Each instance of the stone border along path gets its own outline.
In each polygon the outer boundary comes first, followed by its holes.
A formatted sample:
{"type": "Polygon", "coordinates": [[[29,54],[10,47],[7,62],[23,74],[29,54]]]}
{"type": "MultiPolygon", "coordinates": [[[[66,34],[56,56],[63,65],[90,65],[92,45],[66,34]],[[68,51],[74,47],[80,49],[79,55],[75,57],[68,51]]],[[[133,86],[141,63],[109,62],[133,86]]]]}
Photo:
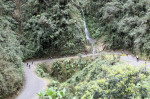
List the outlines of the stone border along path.
{"type": "MultiPolygon", "coordinates": [[[[31,62],[27,62],[31,65],[30,68],[30,70],[26,65],[26,63],[24,63],[24,85],[22,91],[15,99],[38,99],[38,97],[37,93],[42,91],[42,90],[46,89],[47,85],[47,81],[37,76],[34,72],[35,69],[37,64],[39,63],[46,62],[50,62],[53,60],[51,59],[47,59],[43,60],[39,60],[33,62],[35,63],[32,65],[31,64],[31,62]]],[[[137,63],[136,58],[130,55],[126,56],[121,56],[121,58],[122,60],[127,61],[127,64],[130,64],[134,66],[139,66],[145,64],[145,61],[138,60],[140,61],[138,62],[137,63]]],[[[90,54],[86,55],[82,55],[82,57],[93,56],[97,56],[100,54],[90,54]]],[[[68,58],[76,58],[79,56],[74,56],[72,57],[58,58],[58,60],[60,60],[68,58]]],[[[117,52],[108,52],[106,53],[115,54],[119,54],[121,55],[121,53],[117,52]]],[[[150,67],[150,62],[147,62],[147,68],[150,67]]]]}

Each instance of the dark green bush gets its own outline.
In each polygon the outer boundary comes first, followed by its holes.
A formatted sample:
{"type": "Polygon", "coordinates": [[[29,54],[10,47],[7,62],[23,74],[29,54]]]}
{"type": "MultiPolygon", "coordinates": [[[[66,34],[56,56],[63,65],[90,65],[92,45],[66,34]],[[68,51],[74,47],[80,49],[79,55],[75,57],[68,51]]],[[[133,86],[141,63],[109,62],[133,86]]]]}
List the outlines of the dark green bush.
{"type": "MultiPolygon", "coordinates": [[[[89,0],[89,4],[88,2],[85,6],[83,6],[84,11],[86,14],[87,19],[88,27],[93,37],[98,38],[101,36],[105,37],[105,41],[109,44],[109,48],[114,49],[127,49],[135,53],[141,52],[139,53],[141,54],[145,54],[146,52],[147,56],[149,56],[150,50],[150,39],[149,28],[150,30],[149,23],[150,14],[149,11],[150,7],[149,5],[149,1],[145,0],[118,0],[89,0]]],[[[82,2],[84,1],[78,0],[82,2]]]]}
{"type": "Polygon", "coordinates": [[[23,81],[23,67],[22,69],[23,64],[22,62],[23,54],[21,50],[20,42],[19,42],[17,33],[15,31],[17,27],[16,25],[17,23],[11,16],[11,14],[13,11],[15,7],[14,3],[10,0],[0,0],[0,36],[0,98],[6,98],[14,95],[14,94],[21,89],[23,81]]]}
{"type": "Polygon", "coordinates": [[[78,71],[80,71],[93,61],[92,57],[88,57],[84,58],[70,59],[60,60],[56,60],[51,63],[46,63],[40,64],[36,70],[36,71],[40,76],[43,75],[47,74],[48,75],[55,78],[60,81],[64,82],[65,81],[71,77],[78,71]]]}
{"type": "Polygon", "coordinates": [[[83,99],[92,98],[96,99],[101,98],[110,98],[114,99],[119,98],[117,99],[126,98],[148,98],[149,96],[149,91],[150,87],[148,84],[150,80],[149,79],[149,72],[145,71],[143,67],[139,68],[140,67],[135,67],[128,65],[124,65],[124,63],[120,62],[119,63],[116,55],[103,54],[97,59],[81,71],[80,71],[74,75],[63,84],[59,87],[57,88],[61,88],[66,87],[70,85],[73,85],[75,89],[75,94],[76,98],[81,98],[83,99]],[[114,62],[113,66],[112,63],[112,62],[114,62]]]}
{"type": "Polygon", "coordinates": [[[79,11],[76,6],[73,5],[71,1],[62,1],[65,3],[63,3],[56,1],[47,1],[48,5],[45,6],[45,3],[42,1],[35,0],[27,2],[23,5],[29,9],[24,8],[23,11],[24,11],[23,16],[23,33],[21,42],[24,47],[23,50],[25,57],[26,58],[39,57],[37,56],[41,57],[45,55],[63,55],[70,54],[70,55],[78,53],[82,51],[84,51],[84,41],[83,39],[84,37],[82,17],[79,11]],[[38,6],[40,7],[42,8],[38,8],[38,6]]]}

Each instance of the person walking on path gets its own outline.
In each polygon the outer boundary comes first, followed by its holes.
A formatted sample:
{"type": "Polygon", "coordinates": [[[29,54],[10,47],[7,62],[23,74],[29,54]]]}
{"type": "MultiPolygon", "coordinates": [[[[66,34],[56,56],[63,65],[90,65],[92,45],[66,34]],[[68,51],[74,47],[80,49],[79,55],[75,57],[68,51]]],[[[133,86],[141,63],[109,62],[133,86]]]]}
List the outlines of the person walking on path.
{"type": "Polygon", "coordinates": [[[138,55],[136,55],[137,63],[139,60],[139,59],[138,55]]]}
{"type": "Polygon", "coordinates": [[[32,60],[32,64],[33,66],[33,62],[32,60]]]}
{"type": "Polygon", "coordinates": [[[122,55],[124,54],[123,50],[121,51],[122,55]]]}
{"type": "Polygon", "coordinates": [[[30,66],[29,64],[29,68],[30,70],[30,66]]]}
{"type": "Polygon", "coordinates": [[[27,66],[28,68],[28,64],[27,62],[27,66]]]}
{"type": "Polygon", "coordinates": [[[146,69],[146,64],[147,66],[146,62],[147,64],[147,59],[145,57],[145,71],[146,69]]]}

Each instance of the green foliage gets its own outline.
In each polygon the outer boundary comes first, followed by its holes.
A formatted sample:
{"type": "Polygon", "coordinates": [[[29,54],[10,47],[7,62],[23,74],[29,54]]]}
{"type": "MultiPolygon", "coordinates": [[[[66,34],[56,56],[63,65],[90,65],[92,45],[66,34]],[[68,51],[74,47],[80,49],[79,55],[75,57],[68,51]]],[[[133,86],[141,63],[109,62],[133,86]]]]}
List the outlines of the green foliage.
{"type": "Polygon", "coordinates": [[[144,98],[150,97],[148,95],[149,92],[148,91],[150,87],[147,85],[146,87],[146,84],[143,86],[139,88],[139,83],[142,83],[144,79],[145,78],[150,77],[140,72],[139,71],[139,70],[134,68],[130,66],[121,66],[120,68],[116,67],[108,68],[105,66],[101,68],[103,69],[99,75],[100,78],[99,78],[96,80],[88,82],[87,81],[79,83],[76,87],[77,91],[77,93],[76,95],[80,97],[80,96],[84,99],[84,97],[88,97],[103,98],[123,98],[139,98],[137,97],[144,98]],[[140,93],[140,90],[144,89],[143,93],[140,93]],[[138,75],[139,77],[139,78],[137,77],[138,75]],[[141,76],[143,77],[140,77],[141,76]]]}
{"type": "Polygon", "coordinates": [[[37,93],[40,98],[44,98],[44,97],[46,94],[46,92],[44,91],[40,91],[42,92],[37,93]]]}
{"type": "Polygon", "coordinates": [[[49,74],[48,75],[49,71],[49,67],[44,63],[40,64],[37,66],[35,71],[38,76],[43,78],[48,76],[49,74]]]}
{"type": "Polygon", "coordinates": [[[15,66],[16,65],[11,62],[7,60],[2,60],[0,57],[0,87],[1,85],[0,90],[0,95],[3,97],[1,98],[6,97],[7,97],[14,94],[22,85],[22,80],[23,82],[22,75],[21,69],[15,68],[14,68],[15,66]]]}
{"type": "Polygon", "coordinates": [[[43,78],[44,76],[45,78],[45,72],[43,70],[43,68],[42,70],[39,66],[35,69],[37,70],[35,71],[37,75],[43,78]]]}
{"type": "Polygon", "coordinates": [[[16,34],[13,30],[15,29],[14,24],[13,25],[14,20],[10,17],[6,17],[0,16],[0,49],[0,94],[1,98],[7,98],[5,97],[11,96],[17,91],[21,88],[23,80],[22,65],[23,65],[22,61],[23,55],[21,49],[21,47],[16,34]]]}
{"type": "Polygon", "coordinates": [[[64,82],[65,81],[71,77],[72,77],[72,75],[78,71],[82,70],[85,67],[93,61],[92,57],[90,57],[84,58],[80,57],[76,59],[70,59],[60,60],[56,60],[51,63],[52,64],[46,63],[40,64],[36,69],[36,73],[41,77],[48,77],[48,75],[53,77],[60,81],[64,82]]]}
{"type": "Polygon", "coordinates": [[[87,25],[89,32],[93,39],[94,38],[98,39],[103,36],[102,35],[102,34],[100,30],[101,27],[99,27],[99,23],[97,23],[94,19],[96,18],[89,16],[90,17],[86,18],[87,25]]]}
{"type": "Polygon", "coordinates": [[[58,89],[58,91],[54,88],[52,87],[48,89],[48,90],[40,92],[41,93],[37,93],[40,99],[46,99],[44,98],[53,99],[65,99],[63,98],[65,95],[66,89],[64,89],[60,91],[58,89]]]}
{"type": "Polygon", "coordinates": [[[22,87],[23,77],[23,72],[22,68],[23,64],[22,62],[23,54],[21,48],[20,43],[18,39],[19,36],[17,35],[15,31],[17,28],[16,24],[17,24],[16,20],[11,16],[13,11],[15,8],[15,4],[10,0],[0,0],[0,36],[0,98],[6,98],[12,96],[22,87]]]}
{"type": "Polygon", "coordinates": [[[115,65],[112,65],[112,62],[108,60],[106,59],[112,59],[107,57],[112,57],[113,59],[113,56],[109,55],[103,56],[102,54],[101,58],[98,59],[80,72],[66,82],[71,83],[72,83],[76,85],[75,87],[76,91],[76,96],[82,99],[91,98],[97,99],[100,98],[114,98],[112,99],[121,98],[148,98],[148,97],[150,86],[146,84],[147,83],[150,81],[146,79],[150,78],[149,77],[149,72],[144,71],[144,69],[132,67],[133,66],[119,65],[122,63],[115,63],[115,65]],[[143,84],[144,81],[145,83],[143,86],[139,85],[139,84],[143,84]],[[100,62],[100,59],[105,59],[103,60],[101,60],[100,62]],[[104,61],[105,60],[107,60],[107,61],[108,62],[104,61]],[[142,90],[142,94],[141,92],[142,90]]]}
{"type": "Polygon", "coordinates": [[[57,77],[58,80],[63,81],[64,81],[69,78],[73,76],[72,75],[78,71],[82,70],[82,69],[88,65],[88,64],[92,62],[92,58],[91,57],[83,58],[80,57],[79,59],[68,59],[60,61],[54,61],[52,65],[52,69],[51,67],[52,70],[50,74],[51,76],[56,77],[57,77]]]}
{"type": "Polygon", "coordinates": [[[94,38],[99,38],[102,34],[105,38],[105,42],[109,42],[109,47],[113,49],[128,49],[135,53],[139,53],[138,52],[142,53],[146,53],[147,55],[148,56],[150,52],[149,46],[150,41],[149,26],[149,13],[150,5],[149,7],[150,2],[147,0],[119,0],[121,1],[115,0],[89,0],[89,3],[85,5],[83,9],[86,12],[88,27],[91,34],[94,38]]]}
{"type": "Polygon", "coordinates": [[[44,55],[48,55],[48,53],[51,53],[51,55],[56,55],[74,54],[79,52],[84,51],[84,42],[82,38],[83,38],[83,26],[82,17],[79,10],[73,5],[71,1],[64,1],[60,2],[56,1],[46,1],[48,5],[45,6],[45,4],[43,1],[33,0],[31,1],[25,2],[23,5],[23,12],[24,10],[23,17],[24,18],[23,25],[23,36],[22,43],[24,46],[24,51],[25,58],[31,58],[36,56],[40,57],[44,55]],[[28,9],[25,8],[28,7],[28,9]]]}
{"type": "MultiPolygon", "coordinates": [[[[140,52],[145,54],[148,56],[150,52],[150,15],[149,11],[150,7],[150,2],[147,0],[14,0],[16,1],[8,0],[0,0],[0,56],[0,83],[1,87],[0,94],[2,98],[11,95],[20,88],[22,81],[22,60],[23,60],[35,57],[39,57],[53,55],[58,55],[75,54],[84,51],[84,47],[85,37],[82,16],[79,10],[83,9],[86,15],[86,19],[88,28],[92,36],[93,37],[98,39],[99,37],[104,36],[105,38],[105,42],[109,42],[109,47],[113,49],[129,49],[135,52],[140,52]],[[11,78],[13,74],[14,79],[11,78]]],[[[39,76],[44,77],[50,75],[56,78],[61,81],[66,81],[67,83],[78,84],[84,81],[90,84],[94,81],[98,80],[99,76],[101,77],[105,77],[107,72],[102,70],[103,73],[99,73],[101,69],[105,69],[104,64],[113,70],[115,70],[110,66],[115,64],[119,59],[115,56],[110,56],[112,60],[106,58],[106,56],[101,55],[101,57],[94,62],[97,62],[90,65],[87,65],[92,62],[91,58],[88,60],[81,58],[74,60],[70,59],[61,61],[56,61],[52,64],[52,68],[46,65],[42,65],[38,67],[37,72],[39,76]],[[80,71],[78,75],[76,75],[76,71],[80,71]]],[[[123,97],[130,95],[136,95],[140,97],[148,97],[147,87],[145,92],[145,87],[138,87],[134,84],[130,83],[126,83],[129,85],[131,84],[131,89],[123,88],[131,93],[123,97]],[[132,88],[137,88],[137,91],[141,90],[142,94],[137,94],[140,92],[132,93],[132,88]]],[[[91,97],[95,94],[100,93],[96,90],[93,94],[87,93],[87,97],[91,97]]],[[[118,93],[118,91],[111,90],[110,93],[118,93]]],[[[135,81],[135,75],[132,75],[131,79],[135,81]]],[[[108,94],[104,89],[103,92],[104,93],[101,97],[104,97],[104,94],[108,94]]],[[[137,82],[145,85],[148,82],[137,82]]],[[[110,97],[114,97],[114,95],[109,93],[110,97]]],[[[122,97],[121,92],[117,97],[122,97]]],[[[104,82],[109,82],[104,78],[104,82]]],[[[86,96],[84,93],[84,95],[80,95],[81,97],[86,96]]],[[[145,79],[147,79],[148,75],[145,76],[145,79]]],[[[75,93],[71,95],[75,97],[75,93]]],[[[121,76],[125,75],[120,73],[121,76]]],[[[111,79],[116,79],[112,77],[111,79]]]]}
{"type": "MultiPolygon", "coordinates": [[[[8,86],[12,86],[10,87],[10,92],[7,92],[9,88],[4,85],[5,84],[0,84],[2,89],[1,91],[0,89],[0,94],[3,99],[4,95],[6,97],[16,91],[20,88],[22,81],[22,75],[23,77],[22,70],[22,62],[23,58],[24,60],[35,57],[39,57],[52,55],[58,55],[73,54],[78,53],[82,51],[84,51],[83,28],[82,16],[81,16],[80,12],[77,7],[72,4],[72,1],[66,1],[36,0],[14,0],[16,1],[8,0],[0,0],[0,53],[2,57],[0,59],[2,62],[0,65],[1,71],[6,71],[10,69],[13,73],[14,79],[10,81],[12,81],[12,85],[10,84],[9,80],[5,80],[5,75],[8,73],[8,77],[12,77],[9,72],[3,72],[5,73],[0,73],[0,83],[4,83],[6,82],[8,86]],[[3,63],[7,62],[7,68],[3,68],[3,63]],[[20,81],[20,83],[17,82],[20,81]],[[74,50],[69,50],[72,49],[74,50]]],[[[46,75],[43,70],[39,68],[37,72],[40,76],[45,77],[46,75]]]]}
{"type": "Polygon", "coordinates": [[[82,81],[87,80],[87,81],[94,80],[98,78],[99,78],[98,75],[99,74],[101,69],[101,65],[105,64],[108,65],[113,65],[117,62],[118,62],[120,58],[119,57],[118,55],[105,55],[104,53],[100,55],[99,58],[98,58],[90,64],[87,66],[81,71],[80,71],[74,75],[69,79],[65,82],[76,84],[82,81]]]}
{"type": "MultiPolygon", "coordinates": [[[[140,99],[149,98],[150,92],[150,88],[149,84],[150,80],[149,78],[150,74],[147,70],[146,72],[143,67],[134,67],[129,65],[125,65],[124,62],[119,61],[121,56],[117,55],[116,55],[101,53],[101,54],[97,59],[90,63],[82,69],[77,71],[69,78],[64,82],[59,83],[53,82],[53,84],[50,84],[50,87],[55,85],[57,90],[60,90],[64,88],[66,89],[65,99],[70,99],[74,97],[76,99],[99,99],[104,98],[117,99],[128,98],[126,99],[133,98],[140,99]]],[[[75,63],[68,60],[63,60],[63,64],[64,62],[67,69],[68,68],[68,64],[72,64],[72,65],[77,67],[75,63]]],[[[62,67],[60,67],[62,61],[56,61],[52,64],[55,66],[61,70],[62,70],[62,67]]],[[[83,61],[82,57],[80,61],[83,61]]],[[[62,71],[61,73],[65,72],[67,71],[62,71]]]]}

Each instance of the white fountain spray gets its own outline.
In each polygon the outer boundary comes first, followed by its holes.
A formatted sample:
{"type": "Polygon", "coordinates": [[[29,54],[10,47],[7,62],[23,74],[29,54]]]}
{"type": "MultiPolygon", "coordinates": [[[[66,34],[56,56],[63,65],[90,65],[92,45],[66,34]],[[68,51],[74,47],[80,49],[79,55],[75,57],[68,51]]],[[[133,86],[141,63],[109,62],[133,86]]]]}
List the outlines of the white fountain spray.
{"type": "Polygon", "coordinates": [[[95,54],[95,45],[94,47],[95,40],[90,37],[89,34],[86,24],[86,23],[83,10],[81,8],[83,16],[84,25],[86,37],[87,41],[88,40],[92,47],[92,53],[95,54]]]}

